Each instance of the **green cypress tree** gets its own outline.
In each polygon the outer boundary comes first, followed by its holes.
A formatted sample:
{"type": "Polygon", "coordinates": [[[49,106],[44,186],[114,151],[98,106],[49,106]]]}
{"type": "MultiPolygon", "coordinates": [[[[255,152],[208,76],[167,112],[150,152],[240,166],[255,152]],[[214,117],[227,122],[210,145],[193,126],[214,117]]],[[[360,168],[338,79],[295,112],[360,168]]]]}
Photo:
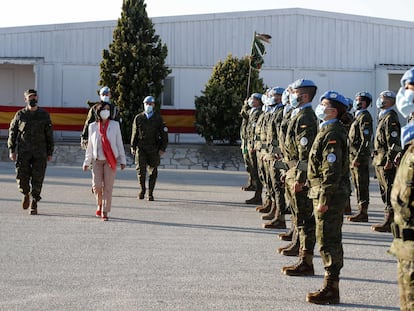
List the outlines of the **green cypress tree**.
{"type": "Polygon", "coordinates": [[[196,97],[195,104],[196,109],[195,122],[196,131],[210,144],[217,140],[231,144],[235,144],[240,137],[240,133],[241,119],[239,114],[244,101],[251,93],[258,92],[262,93],[265,88],[257,70],[251,70],[250,79],[249,93],[247,96],[247,87],[249,76],[249,57],[241,59],[233,58],[230,53],[224,61],[220,61],[215,65],[211,76],[206,86],[202,96],[196,97]]]}
{"type": "Polygon", "coordinates": [[[129,143],[131,134],[132,124],[135,115],[143,110],[143,102],[144,97],[150,95],[159,98],[163,89],[162,81],[166,78],[171,71],[165,64],[165,60],[168,52],[167,47],[155,33],[154,25],[148,17],[146,10],[146,5],[144,0],[123,0],[121,16],[118,20],[117,25],[113,33],[113,41],[109,46],[109,50],[103,49],[103,59],[100,65],[101,71],[99,84],[102,86],[106,85],[111,88],[113,101],[117,104],[121,112],[123,137],[125,143],[129,143]]]}

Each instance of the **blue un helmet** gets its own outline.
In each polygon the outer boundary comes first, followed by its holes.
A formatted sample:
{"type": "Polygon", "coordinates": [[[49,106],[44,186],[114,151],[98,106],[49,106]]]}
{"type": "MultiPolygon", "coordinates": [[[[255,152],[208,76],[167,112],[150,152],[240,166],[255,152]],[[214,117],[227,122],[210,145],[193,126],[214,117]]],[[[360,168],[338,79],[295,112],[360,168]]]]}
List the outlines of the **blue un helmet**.
{"type": "MultiPolygon", "coordinates": [[[[291,88],[294,89],[298,89],[307,87],[314,88],[315,93],[316,93],[317,87],[314,83],[313,81],[304,79],[298,79],[291,84],[291,88]]],[[[289,101],[293,108],[297,108],[298,107],[300,103],[298,100],[298,95],[295,93],[290,93],[289,101]]]]}
{"type": "Polygon", "coordinates": [[[361,103],[359,100],[356,99],[359,97],[361,97],[361,99],[367,102],[367,107],[371,104],[372,100],[372,96],[369,92],[365,91],[360,91],[355,94],[355,99],[353,103],[353,108],[356,110],[358,110],[362,108],[361,103]]]}
{"type": "Polygon", "coordinates": [[[379,109],[383,108],[384,104],[384,102],[382,98],[390,98],[395,100],[396,96],[396,93],[392,91],[388,90],[387,90],[380,93],[379,96],[376,101],[376,107],[379,109]]]}
{"type": "Polygon", "coordinates": [[[405,72],[400,81],[401,85],[401,87],[405,87],[406,84],[414,84],[414,67],[409,70],[405,72]]]}
{"type": "Polygon", "coordinates": [[[396,106],[399,112],[406,118],[414,112],[414,91],[411,89],[406,89],[407,85],[414,84],[414,67],[409,70],[405,72],[401,80],[401,87],[398,92],[396,98],[396,106]]]}
{"type": "Polygon", "coordinates": [[[346,98],[341,94],[335,91],[326,91],[320,98],[320,103],[324,99],[332,100],[341,104],[347,109],[348,109],[348,102],[346,98]]]}
{"type": "Polygon", "coordinates": [[[143,101],[144,105],[145,103],[150,104],[155,103],[155,100],[153,96],[146,96],[143,101]]]}

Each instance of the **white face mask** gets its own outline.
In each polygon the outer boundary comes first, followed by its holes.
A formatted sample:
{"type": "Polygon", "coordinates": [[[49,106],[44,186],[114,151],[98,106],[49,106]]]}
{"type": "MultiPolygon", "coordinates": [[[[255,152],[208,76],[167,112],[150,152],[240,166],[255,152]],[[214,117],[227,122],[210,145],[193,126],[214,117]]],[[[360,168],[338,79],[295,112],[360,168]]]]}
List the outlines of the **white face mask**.
{"type": "Polygon", "coordinates": [[[414,112],[414,91],[407,89],[407,90],[401,87],[396,97],[396,106],[399,112],[406,118],[413,112],[414,112]]]}
{"type": "Polygon", "coordinates": [[[107,95],[101,95],[101,101],[108,103],[110,102],[110,97],[107,95]]]}
{"type": "Polygon", "coordinates": [[[110,115],[110,111],[108,110],[102,110],[100,113],[100,117],[104,120],[108,119],[110,115]]]}
{"type": "Polygon", "coordinates": [[[146,113],[150,113],[153,112],[153,107],[154,106],[150,105],[145,104],[144,107],[144,109],[146,113]]]}
{"type": "Polygon", "coordinates": [[[326,107],[320,104],[318,104],[315,110],[315,114],[319,120],[324,121],[324,120],[327,116],[326,111],[326,107]]]}

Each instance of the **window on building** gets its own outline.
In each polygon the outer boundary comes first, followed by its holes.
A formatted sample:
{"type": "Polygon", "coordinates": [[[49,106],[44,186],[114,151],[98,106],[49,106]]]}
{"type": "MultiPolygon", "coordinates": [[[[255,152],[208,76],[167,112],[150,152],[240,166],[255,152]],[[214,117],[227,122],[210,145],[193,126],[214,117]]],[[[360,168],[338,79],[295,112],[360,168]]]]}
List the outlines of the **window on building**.
{"type": "Polygon", "coordinates": [[[161,98],[162,96],[162,106],[174,106],[174,77],[168,77],[163,81],[164,87],[163,92],[161,98]]]}

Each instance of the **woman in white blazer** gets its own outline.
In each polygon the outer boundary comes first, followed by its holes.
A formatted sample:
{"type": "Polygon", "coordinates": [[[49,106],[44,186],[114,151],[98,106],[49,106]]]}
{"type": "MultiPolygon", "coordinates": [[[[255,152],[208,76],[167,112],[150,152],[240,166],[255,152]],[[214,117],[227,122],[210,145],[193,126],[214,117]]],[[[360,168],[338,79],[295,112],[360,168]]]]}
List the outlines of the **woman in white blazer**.
{"type": "Polygon", "coordinates": [[[111,210],[112,196],[113,187],[115,179],[117,163],[119,163],[122,171],[126,165],[126,158],[119,123],[109,119],[110,112],[110,108],[109,104],[102,103],[96,110],[96,121],[90,124],[88,128],[88,144],[85,153],[85,157],[83,165],[83,171],[87,171],[90,166],[92,166],[92,186],[97,205],[96,216],[101,218],[104,222],[108,220],[108,214],[111,210]]]}

